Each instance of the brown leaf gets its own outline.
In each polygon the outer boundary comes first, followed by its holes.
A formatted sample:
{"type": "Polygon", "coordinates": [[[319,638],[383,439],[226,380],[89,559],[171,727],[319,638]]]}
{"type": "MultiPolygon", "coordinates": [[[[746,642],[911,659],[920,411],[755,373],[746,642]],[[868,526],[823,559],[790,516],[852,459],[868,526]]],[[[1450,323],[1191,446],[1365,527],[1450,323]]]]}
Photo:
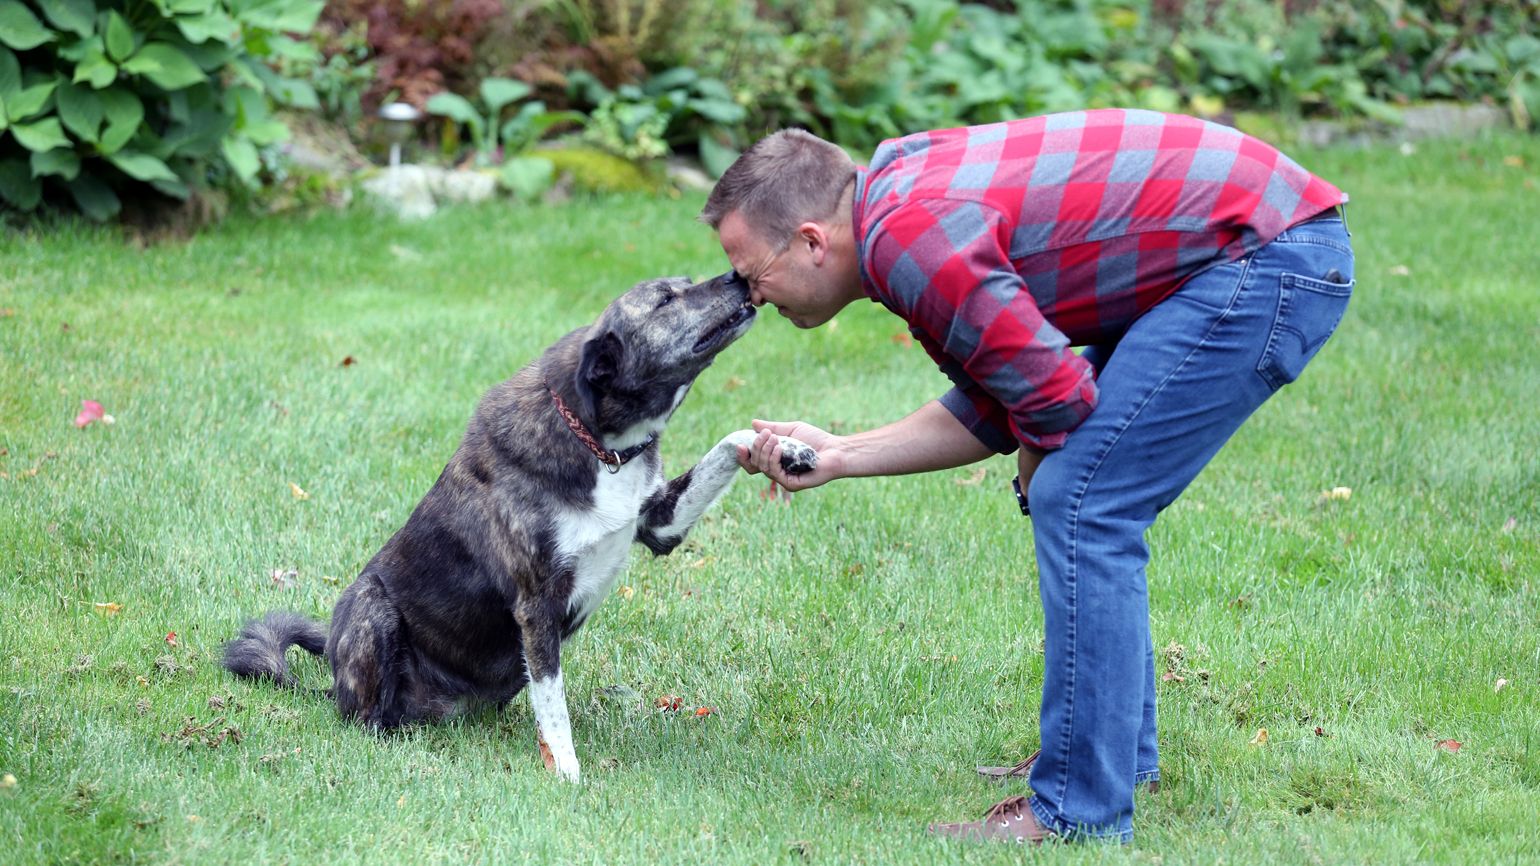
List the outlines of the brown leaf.
{"type": "Polygon", "coordinates": [[[309,499],[310,495],[298,485],[290,481],[289,485],[291,490],[291,494],[294,499],[303,501],[309,499]]]}
{"type": "Polygon", "coordinates": [[[658,697],[655,701],[655,707],[668,711],[678,711],[682,706],[682,699],[676,695],[666,694],[658,697]]]}
{"type": "Polygon", "coordinates": [[[9,318],[15,316],[15,310],[12,308],[0,308],[0,318],[9,318]]]}
{"type": "Polygon", "coordinates": [[[1266,745],[1268,741],[1268,731],[1265,727],[1259,729],[1256,735],[1249,741],[1251,745],[1259,746],[1266,745]]]}
{"type": "Polygon", "coordinates": [[[914,340],[911,334],[907,332],[900,332],[895,334],[891,338],[892,342],[903,347],[908,348],[913,346],[914,340]]]}
{"type": "Polygon", "coordinates": [[[93,606],[96,611],[107,616],[112,616],[120,613],[123,607],[122,604],[114,602],[108,602],[104,603],[93,603],[93,606]]]}
{"type": "Polygon", "coordinates": [[[701,706],[696,709],[694,715],[697,717],[703,717],[719,713],[715,707],[701,706]]]}
{"type": "Polygon", "coordinates": [[[981,483],[987,474],[987,468],[981,467],[976,470],[966,479],[958,478],[953,482],[959,486],[975,486],[981,483]]]}
{"type": "Polygon", "coordinates": [[[731,392],[743,387],[747,382],[739,376],[731,376],[724,385],[724,390],[731,392]]]}
{"type": "Polygon", "coordinates": [[[543,737],[537,734],[537,739],[539,751],[545,768],[550,771],[554,771],[556,766],[554,755],[543,737]]]}
{"type": "Polygon", "coordinates": [[[347,354],[340,363],[340,366],[347,367],[354,365],[356,362],[355,357],[347,354]]]}
{"type": "Polygon", "coordinates": [[[1508,155],[1503,157],[1503,165],[1515,168],[1523,168],[1525,163],[1523,157],[1519,155],[1508,155]]]}
{"type": "Polygon", "coordinates": [[[164,640],[170,647],[174,648],[178,646],[178,638],[176,632],[172,631],[165,636],[164,640]]]}
{"type": "Polygon", "coordinates": [[[1463,743],[1459,741],[1451,739],[1438,740],[1435,744],[1436,747],[1456,754],[1462,747],[1463,743]]]}

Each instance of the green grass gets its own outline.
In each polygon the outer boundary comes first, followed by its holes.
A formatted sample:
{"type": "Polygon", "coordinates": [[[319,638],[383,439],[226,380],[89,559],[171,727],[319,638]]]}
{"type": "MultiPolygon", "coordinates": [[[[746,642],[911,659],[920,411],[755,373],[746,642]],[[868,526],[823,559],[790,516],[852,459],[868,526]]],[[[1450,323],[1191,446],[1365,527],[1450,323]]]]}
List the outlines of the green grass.
{"type": "MultiPolygon", "coordinates": [[[[17,781],[0,792],[0,858],[7,862],[988,863],[1034,858],[1075,863],[1540,863],[1540,524],[1540,292],[1539,139],[1507,138],[1394,150],[1297,155],[1350,192],[1361,285],[1339,333],[1302,379],[1262,409],[1151,532],[1152,631],[1186,678],[1160,685],[1164,790],[1140,799],[1135,844],[1022,851],[939,842],[922,833],[927,821],[975,816],[1002,795],[970,768],[1016,759],[1036,746],[1042,631],[1029,534],[1008,492],[1011,460],[928,476],[843,482],[770,507],[742,482],[671,558],[635,554],[625,585],[567,647],[565,668],[585,783],[563,786],[540,768],[528,704],[381,738],[344,723],[324,700],[235,681],[217,667],[220,648],[244,618],[275,607],[322,614],[438,475],[479,396],[634,281],[665,273],[711,274],[725,267],[710,232],[692,221],[700,201],[621,199],[549,209],[465,208],[410,226],[358,213],[226,224],[192,241],[137,251],[103,229],[4,239],[0,263],[0,492],[0,770],[17,781]],[[100,399],[117,424],[76,430],[71,423],[82,398],[100,399]],[[707,719],[650,709],[664,692],[720,711],[707,719]],[[605,701],[598,690],[619,683],[640,692],[648,707],[605,701]],[[276,568],[298,570],[294,588],[273,585],[276,568]],[[1333,486],[1353,488],[1348,501],[1319,500],[1333,486]]],[[[771,315],[701,378],[662,446],[673,472],[752,417],[801,418],[849,432],[888,421],[941,392],[945,383],[919,350],[893,341],[902,324],[874,306],[846,311],[835,328],[803,333],[771,315]]],[[[300,675],[321,687],[325,668],[305,658],[300,675]]]]}

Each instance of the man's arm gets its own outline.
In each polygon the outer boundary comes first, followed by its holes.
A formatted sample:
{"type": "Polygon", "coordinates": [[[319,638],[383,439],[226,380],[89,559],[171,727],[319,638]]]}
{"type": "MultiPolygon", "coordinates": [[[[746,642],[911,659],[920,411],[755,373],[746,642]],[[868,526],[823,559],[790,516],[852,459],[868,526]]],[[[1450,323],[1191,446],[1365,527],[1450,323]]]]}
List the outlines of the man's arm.
{"type": "Polygon", "coordinates": [[[839,478],[910,474],[963,466],[987,458],[994,453],[937,401],[931,401],[905,418],[876,429],[847,436],[835,436],[806,423],[753,421],[753,428],[759,432],[752,445],[738,450],[740,465],[751,473],[762,472],[788,492],[811,488],[839,478]],[[781,436],[795,437],[816,450],[818,457],[816,469],[799,475],[788,475],[781,467],[781,436]]]}

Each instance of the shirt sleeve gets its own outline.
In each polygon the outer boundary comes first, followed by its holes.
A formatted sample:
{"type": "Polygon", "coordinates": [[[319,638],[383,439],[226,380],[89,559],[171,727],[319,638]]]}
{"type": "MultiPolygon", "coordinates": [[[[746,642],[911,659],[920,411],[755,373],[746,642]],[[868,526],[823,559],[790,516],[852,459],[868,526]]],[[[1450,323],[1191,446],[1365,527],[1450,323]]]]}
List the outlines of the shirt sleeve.
{"type": "Polygon", "coordinates": [[[884,216],[868,235],[864,248],[867,272],[890,306],[910,323],[911,329],[958,387],[940,401],[986,445],[1005,454],[1015,448],[1000,433],[1001,423],[1014,439],[1045,450],[1061,448],[1066,436],[1094,410],[1098,395],[1091,366],[1070,350],[1068,338],[1047,322],[1009,258],[1010,225],[997,210],[968,200],[920,199],[906,203],[884,216]]]}

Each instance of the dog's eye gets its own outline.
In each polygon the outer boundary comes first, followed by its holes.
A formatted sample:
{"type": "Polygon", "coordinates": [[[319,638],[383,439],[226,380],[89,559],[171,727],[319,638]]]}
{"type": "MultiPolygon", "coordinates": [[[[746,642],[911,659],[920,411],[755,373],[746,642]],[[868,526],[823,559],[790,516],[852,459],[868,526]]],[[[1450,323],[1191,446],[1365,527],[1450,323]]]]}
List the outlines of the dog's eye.
{"type": "Polygon", "coordinates": [[[671,292],[665,292],[654,309],[660,309],[670,303],[675,299],[675,295],[671,292]]]}

